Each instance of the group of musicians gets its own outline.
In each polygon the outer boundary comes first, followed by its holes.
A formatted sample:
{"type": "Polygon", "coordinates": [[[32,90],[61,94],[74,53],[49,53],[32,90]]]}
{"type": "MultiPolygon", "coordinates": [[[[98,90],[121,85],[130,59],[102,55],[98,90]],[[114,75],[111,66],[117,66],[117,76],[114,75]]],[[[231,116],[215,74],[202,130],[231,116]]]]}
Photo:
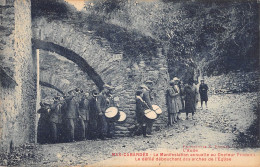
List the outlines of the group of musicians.
{"type": "MultiPolygon", "coordinates": [[[[104,84],[102,91],[93,90],[90,95],[79,89],[70,90],[65,96],[58,96],[54,98],[54,102],[52,104],[40,103],[41,107],[38,111],[40,115],[38,126],[38,143],[72,142],[76,140],[99,139],[103,140],[107,138],[114,138],[115,131],[115,127],[114,123],[121,118],[117,116],[125,112],[117,111],[119,103],[114,101],[113,94],[114,87],[107,84],[104,84]]],[[[151,136],[153,123],[157,116],[155,105],[151,105],[151,92],[153,81],[147,80],[145,83],[139,86],[136,92],[136,119],[137,123],[133,128],[129,127],[129,132],[133,135],[140,133],[145,137],[151,136]]],[[[161,111],[161,110],[157,105],[156,107],[161,111]]]]}
{"type": "Polygon", "coordinates": [[[112,106],[116,107],[119,104],[116,104],[112,95],[114,88],[106,83],[100,93],[98,90],[93,90],[90,95],[77,88],[70,91],[64,96],[57,96],[53,99],[54,101],[52,104],[40,103],[41,107],[38,111],[40,117],[38,122],[38,126],[37,137],[38,143],[42,143],[73,142],[76,140],[97,139],[113,138],[115,129],[114,124],[115,120],[107,119],[104,114],[106,109],[112,106]]]}

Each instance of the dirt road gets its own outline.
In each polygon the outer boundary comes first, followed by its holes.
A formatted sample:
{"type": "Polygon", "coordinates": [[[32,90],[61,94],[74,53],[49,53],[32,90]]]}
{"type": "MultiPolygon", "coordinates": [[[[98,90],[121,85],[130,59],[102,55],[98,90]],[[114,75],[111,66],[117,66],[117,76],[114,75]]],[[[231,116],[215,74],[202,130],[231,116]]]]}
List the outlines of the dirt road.
{"type": "Polygon", "coordinates": [[[235,94],[215,95],[209,96],[209,110],[202,110],[198,109],[195,116],[195,120],[185,120],[185,113],[180,114],[182,120],[171,127],[167,127],[161,131],[155,132],[151,138],[144,138],[141,136],[136,136],[132,138],[128,137],[102,141],[85,141],[73,143],[66,143],[46,145],[42,145],[38,146],[37,153],[38,157],[40,157],[40,161],[36,162],[31,162],[27,161],[26,164],[32,166],[53,166],[88,165],[93,164],[106,165],[113,160],[118,158],[111,155],[114,153],[127,153],[144,152],[165,150],[170,151],[178,150],[183,148],[183,146],[213,146],[212,150],[219,149],[214,147],[229,147],[228,149],[235,150],[242,145],[236,141],[240,134],[247,135],[250,139],[250,134],[248,130],[256,118],[255,112],[257,103],[257,93],[247,93],[243,94],[235,94]]]}

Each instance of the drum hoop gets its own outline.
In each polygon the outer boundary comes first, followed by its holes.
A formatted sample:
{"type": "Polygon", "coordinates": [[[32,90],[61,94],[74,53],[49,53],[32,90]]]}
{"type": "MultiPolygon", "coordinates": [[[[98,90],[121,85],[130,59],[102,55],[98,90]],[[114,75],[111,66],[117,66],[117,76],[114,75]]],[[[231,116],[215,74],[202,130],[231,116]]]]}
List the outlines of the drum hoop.
{"type": "Polygon", "coordinates": [[[108,107],[105,111],[105,115],[107,118],[112,119],[118,115],[119,114],[119,110],[118,107],[108,107]],[[113,111],[106,111],[110,108],[116,108],[117,110],[117,112],[114,117],[107,117],[106,114],[111,112],[113,111]]]}
{"type": "Polygon", "coordinates": [[[144,110],[146,111],[147,110],[151,110],[146,113],[144,113],[144,115],[147,119],[152,120],[156,120],[154,119],[158,118],[158,114],[153,110],[149,109],[144,110]],[[146,114],[151,112],[154,112],[156,114],[156,118],[152,119],[147,117],[146,114]]]}
{"type": "Polygon", "coordinates": [[[118,122],[120,123],[124,122],[127,118],[126,113],[122,111],[120,111],[118,112],[120,116],[119,117],[118,122]],[[120,115],[121,112],[125,114],[125,119],[121,121],[119,121],[121,114],[120,115]]]}

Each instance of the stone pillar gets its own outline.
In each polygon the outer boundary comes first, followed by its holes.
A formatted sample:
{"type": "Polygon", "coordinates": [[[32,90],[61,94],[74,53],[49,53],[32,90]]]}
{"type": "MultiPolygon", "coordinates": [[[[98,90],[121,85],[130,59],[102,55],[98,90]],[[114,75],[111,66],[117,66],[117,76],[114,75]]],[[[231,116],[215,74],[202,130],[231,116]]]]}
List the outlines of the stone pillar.
{"type": "Polygon", "coordinates": [[[36,116],[35,109],[36,90],[35,77],[33,67],[33,63],[31,39],[31,0],[10,0],[1,2],[1,25],[2,27],[0,39],[0,45],[1,53],[0,57],[1,73],[8,77],[1,78],[1,80],[5,80],[7,84],[2,84],[1,82],[0,89],[1,90],[0,99],[1,103],[0,108],[0,152],[8,149],[12,140],[13,146],[18,146],[26,142],[34,142],[35,138],[35,120],[36,116]]]}

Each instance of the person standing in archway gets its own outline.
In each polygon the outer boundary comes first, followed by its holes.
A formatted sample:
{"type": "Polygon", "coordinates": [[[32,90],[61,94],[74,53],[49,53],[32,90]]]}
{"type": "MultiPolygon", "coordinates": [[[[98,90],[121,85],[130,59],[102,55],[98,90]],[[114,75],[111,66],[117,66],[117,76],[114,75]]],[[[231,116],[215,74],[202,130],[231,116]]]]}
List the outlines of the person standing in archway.
{"type": "Polygon", "coordinates": [[[36,112],[40,114],[40,117],[38,122],[37,133],[37,142],[41,144],[49,143],[50,139],[50,129],[49,116],[50,106],[49,104],[40,102],[40,104],[41,108],[36,112]]]}
{"type": "Polygon", "coordinates": [[[66,100],[67,107],[64,114],[67,130],[68,134],[67,135],[67,140],[70,142],[74,142],[75,140],[75,133],[76,127],[75,129],[76,122],[76,118],[78,118],[79,113],[79,109],[78,104],[75,98],[74,90],[73,90],[69,92],[68,91],[69,95],[65,100],[66,100]]]}
{"type": "Polygon", "coordinates": [[[62,112],[61,107],[62,109],[62,104],[60,102],[60,98],[61,97],[57,96],[54,98],[54,102],[51,107],[50,116],[49,118],[50,122],[51,138],[52,143],[56,143],[61,139],[62,119],[62,112]]]}
{"type": "Polygon", "coordinates": [[[106,83],[103,87],[103,89],[99,95],[98,94],[97,100],[96,107],[97,105],[98,121],[97,128],[98,132],[98,136],[101,140],[105,140],[108,133],[108,123],[105,116],[105,110],[107,109],[108,105],[107,96],[109,93],[109,87],[106,83]]]}
{"type": "Polygon", "coordinates": [[[93,90],[92,91],[88,106],[89,114],[89,126],[87,134],[88,134],[88,139],[95,140],[97,139],[98,135],[98,117],[99,115],[97,107],[97,99],[99,94],[98,90],[95,89],[93,90]]]}
{"type": "MultiPolygon", "coordinates": [[[[115,100],[113,94],[114,87],[111,86],[107,84],[105,84],[104,87],[109,90],[108,91],[105,95],[107,99],[107,108],[112,107],[117,107],[118,109],[118,102],[116,105],[115,100]]],[[[115,134],[115,125],[114,120],[108,119],[107,120],[106,118],[108,127],[107,132],[107,137],[110,138],[114,138],[115,134]]]]}
{"type": "Polygon", "coordinates": [[[78,119],[79,125],[79,131],[80,137],[79,135],[80,140],[85,140],[87,137],[87,133],[89,121],[89,112],[88,105],[89,101],[88,97],[89,99],[89,95],[90,94],[86,93],[84,95],[82,91],[82,97],[79,103],[79,121],[78,119]]]}

